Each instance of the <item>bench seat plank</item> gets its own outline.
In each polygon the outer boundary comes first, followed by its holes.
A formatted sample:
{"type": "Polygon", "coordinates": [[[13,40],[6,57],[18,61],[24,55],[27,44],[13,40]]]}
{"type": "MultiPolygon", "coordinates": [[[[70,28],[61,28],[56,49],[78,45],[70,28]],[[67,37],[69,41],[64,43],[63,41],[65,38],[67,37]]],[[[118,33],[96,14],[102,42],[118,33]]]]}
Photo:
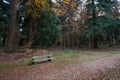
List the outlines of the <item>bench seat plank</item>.
{"type": "Polygon", "coordinates": [[[45,59],[36,59],[35,62],[44,61],[49,60],[50,59],[50,60],[54,58],[43,58],[45,59]]]}

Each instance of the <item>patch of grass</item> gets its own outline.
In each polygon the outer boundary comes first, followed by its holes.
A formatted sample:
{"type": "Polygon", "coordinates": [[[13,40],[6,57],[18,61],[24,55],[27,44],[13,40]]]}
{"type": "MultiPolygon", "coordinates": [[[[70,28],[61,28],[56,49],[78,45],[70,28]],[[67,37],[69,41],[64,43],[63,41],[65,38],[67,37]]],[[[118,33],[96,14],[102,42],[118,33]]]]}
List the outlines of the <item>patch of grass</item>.
{"type": "Polygon", "coordinates": [[[81,52],[78,50],[72,50],[68,49],[63,51],[65,52],[63,53],[71,54],[75,54],[81,52]]]}
{"type": "Polygon", "coordinates": [[[31,59],[30,58],[28,59],[29,58],[25,59],[27,58],[24,59],[19,61],[13,64],[16,65],[20,66],[29,65],[31,63],[31,59]]]}
{"type": "Polygon", "coordinates": [[[12,67],[11,66],[11,65],[7,63],[0,63],[0,69],[4,69],[12,67]]]}
{"type": "Polygon", "coordinates": [[[88,51],[72,50],[68,49],[69,50],[56,51],[52,53],[54,57],[53,61],[56,63],[62,63],[60,62],[65,63],[71,64],[72,62],[72,64],[86,61],[87,59],[88,61],[88,55],[89,57],[94,55],[90,52],[88,51]]]}
{"type": "Polygon", "coordinates": [[[86,51],[74,50],[66,49],[68,50],[64,50],[51,52],[54,56],[67,56],[65,55],[69,56],[82,55],[91,55],[91,52],[86,51]]]}
{"type": "Polygon", "coordinates": [[[53,62],[58,63],[64,63],[73,64],[86,62],[93,61],[100,59],[104,57],[111,56],[118,53],[119,52],[114,50],[106,51],[102,52],[104,51],[96,51],[98,52],[92,51],[88,51],[80,50],[82,51],[78,50],[74,50],[66,49],[68,50],[64,50],[54,51],[52,52],[53,56],[54,57],[53,62]]]}
{"type": "Polygon", "coordinates": [[[7,63],[0,63],[0,69],[6,69],[13,68],[18,66],[22,66],[29,65],[31,63],[31,59],[24,59],[19,61],[7,63]]]}
{"type": "Polygon", "coordinates": [[[112,50],[108,52],[111,54],[117,54],[119,52],[115,50],[112,50]]]}

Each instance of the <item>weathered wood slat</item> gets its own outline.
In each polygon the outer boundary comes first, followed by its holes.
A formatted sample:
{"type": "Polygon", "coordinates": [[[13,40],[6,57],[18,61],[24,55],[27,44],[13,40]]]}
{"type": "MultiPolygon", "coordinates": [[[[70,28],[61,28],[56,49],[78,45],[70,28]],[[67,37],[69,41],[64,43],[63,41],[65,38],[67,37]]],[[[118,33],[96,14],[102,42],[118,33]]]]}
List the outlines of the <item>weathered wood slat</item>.
{"type": "Polygon", "coordinates": [[[42,56],[33,56],[32,58],[36,59],[39,58],[50,57],[52,57],[52,55],[46,55],[42,56]]]}
{"type": "Polygon", "coordinates": [[[54,58],[44,58],[46,59],[36,59],[35,62],[44,61],[49,60],[50,59],[50,60],[54,58]]]}

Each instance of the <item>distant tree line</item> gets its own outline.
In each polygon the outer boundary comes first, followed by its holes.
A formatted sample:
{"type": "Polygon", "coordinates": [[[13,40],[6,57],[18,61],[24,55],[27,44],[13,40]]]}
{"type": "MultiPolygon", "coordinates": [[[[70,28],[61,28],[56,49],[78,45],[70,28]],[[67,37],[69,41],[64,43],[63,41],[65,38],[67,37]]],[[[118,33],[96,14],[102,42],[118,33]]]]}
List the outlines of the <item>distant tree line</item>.
{"type": "Polygon", "coordinates": [[[60,45],[64,49],[67,47],[91,47],[95,48],[107,46],[111,47],[111,46],[120,44],[120,22],[119,1],[115,0],[85,0],[87,1],[81,0],[56,0],[56,3],[51,0],[1,0],[0,3],[0,46],[3,47],[5,52],[15,52],[19,51],[19,47],[38,47],[48,47],[55,46],[59,47],[60,45]]]}

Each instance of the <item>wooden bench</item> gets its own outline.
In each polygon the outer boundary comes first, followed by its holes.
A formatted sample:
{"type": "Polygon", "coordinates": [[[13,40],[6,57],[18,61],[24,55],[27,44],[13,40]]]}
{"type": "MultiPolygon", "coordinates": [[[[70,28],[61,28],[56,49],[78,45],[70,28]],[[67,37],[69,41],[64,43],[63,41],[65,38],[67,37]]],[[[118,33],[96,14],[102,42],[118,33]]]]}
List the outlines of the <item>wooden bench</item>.
{"type": "Polygon", "coordinates": [[[33,56],[32,58],[32,62],[31,60],[32,64],[34,64],[45,61],[51,61],[53,59],[51,54],[45,54],[47,55],[39,56],[33,56]]]}

